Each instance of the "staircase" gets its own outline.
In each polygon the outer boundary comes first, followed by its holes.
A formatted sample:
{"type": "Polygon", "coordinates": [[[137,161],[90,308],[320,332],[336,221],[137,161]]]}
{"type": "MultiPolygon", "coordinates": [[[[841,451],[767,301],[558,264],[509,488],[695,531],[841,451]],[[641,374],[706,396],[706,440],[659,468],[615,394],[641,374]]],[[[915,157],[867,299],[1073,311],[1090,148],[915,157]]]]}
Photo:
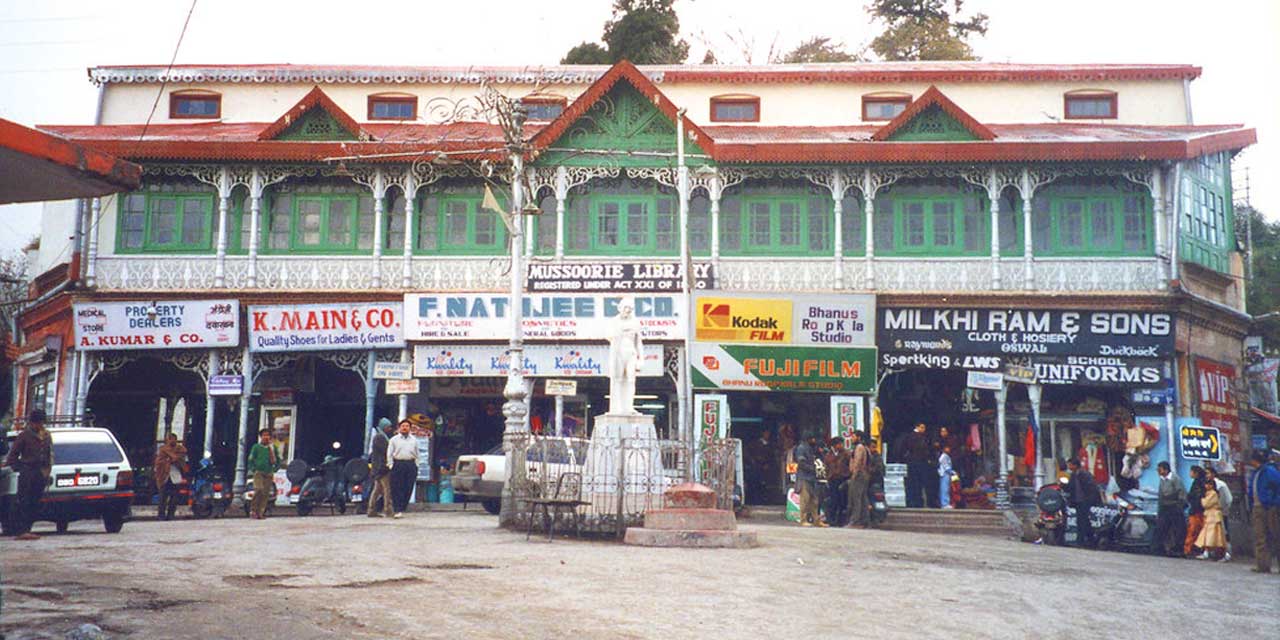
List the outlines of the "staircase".
{"type": "Polygon", "coordinates": [[[974,535],[1007,538],[1016,536],[1017,532],[1009,525],[1003,512],[995,510],[976,510],[960,509],[950,510],[930,509],[890,508],[886,521],[879,528],[895,531],[960,535],[974,535]]]}

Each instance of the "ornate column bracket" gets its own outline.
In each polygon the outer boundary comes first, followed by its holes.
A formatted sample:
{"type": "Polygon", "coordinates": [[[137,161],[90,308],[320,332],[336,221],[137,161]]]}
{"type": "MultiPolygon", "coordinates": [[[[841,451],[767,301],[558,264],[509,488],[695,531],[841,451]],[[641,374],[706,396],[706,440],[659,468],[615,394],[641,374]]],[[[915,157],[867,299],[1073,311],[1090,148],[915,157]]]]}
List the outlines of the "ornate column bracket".
{"type": "Polygon", "coordinates": [[[98,247],[98,232],[101,213],[101,199],[96,197],[90,200],[90,211],[89,222],[86,229],[88,240],[86,252],[85,283],[86,287],[93,289],[96,285],[96,266],[98,247]]]}
{"type": "Polygon", "coordinates": [[[1051,183],[1061,175],[1056,168],[1044,166],[1035,166],[1021,168],[1017,186],[1022,202],[1023,217],[1024,271],[1024,290],[1035,290],[1034,263],[1034,251],[1032,230],[1033,218],[1033,203],[1035,191],[1042,186],[1051,183]]]}
{"type": "Polygon", "coordinates": [[[373,264],[372,275],[372,289],[382,289],[382,263],[381,259],[383,253],[385,217],[385,196],[387,188],[386,176],[381,167],[362,167],[352,171],[352,180],[370,189],[372,195],[374,207],[374,225],[372,245],[373,264]]]}
{"type": "Polygon", "coordinates": [[[248,288],[257,288],[257,259],[260,251],[261,239],[261,206],[263,194],[268,186],[282,182],[295,173],[290,168],[278,165],[252,166],[248,187],[249,191],[251,212],[250,231],[250,245],[248,249],[248,266],[246,282],[248,288]]]}
{"type": "Polygon", "coordinates": [[[554,189],[556,201],[556,234],[554,251],[556,260],[562,260],[564,256],[565,218],[569,186],[568,172],[564,166],[557,166],[555,170],[554,183],[554,189]]]}
{"type": "Polygon", "coordinates": [[[592,179],[601,178],[616,178],[620,176],[622,171],[620,166],[605,163],[592,167],[566,167],[567,182],[566,187],[566,192],[578,186],[584,185],[592,179]]]}
{"type": "Polygon", "coordinates": [[[349,350],[345,351],[321,351],[314,354],[317,358],[331,364],[340,369],[353,372],[360,376],[362,383],[366,383],[370,373],[368,369],[368,352],[361,350],[349,350]]]}
{"type": "Polygon", "coordinates": [[[257,381],[261,378],[262,374],[292,366],[304,356],[302,354],[294,353],[257,353],[253,355],[254,361],[252,375],[248,383],[250,390],[252,390],[257,381]]]}
{"type": "MultiPolygon", "coordinates": [[[[411,288],[413,281],[412,261],[413,237],[412,229],[414,225],[413,214],[417,190],[419,186],[414,169],[410,168],[402,175],[400,183],[404,192],[405,205],[405,211],[403,253],[403,271],[401,281],[401,287],[405,289],[411,288]]],[[[438,172],[431,174],[438,179],[438,172]]],[[[435,166],[426,163],[425,166],[435,166]]]]}
{"type": "Polygon", "coordinates": [[[631,178],[646,178],[651,179],[665,186],[678,189],[679,187],[678,169],[672,168],[636,167],[630,167],[625,169],[626,175],[631,178]]]}

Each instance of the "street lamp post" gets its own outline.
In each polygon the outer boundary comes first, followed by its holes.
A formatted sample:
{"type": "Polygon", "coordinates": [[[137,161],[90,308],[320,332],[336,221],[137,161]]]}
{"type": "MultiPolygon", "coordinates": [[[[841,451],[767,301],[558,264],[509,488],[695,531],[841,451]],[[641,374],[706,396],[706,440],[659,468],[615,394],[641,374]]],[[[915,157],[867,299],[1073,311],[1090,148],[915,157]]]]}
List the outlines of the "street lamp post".
{"type": "Polygon", "coordinates": [[[522,328],[523,306],[523,236],[524,230],[521,179],[524,169],[523,162],[522,129],[525,118],[523,106],[518,104],[513,107],[512,128],[507,140],[511,166],[511,214],[509,315],[511,320],[511,331],[508,351],[509,363],[504,395],[503,413],[505,417],[504,450],[506,456],[499,525],[508,525],[514,522],[516,513],[513,480],[522,476],[516,465],[523,466],[524,456],[512,456],[515,441],[525,436],[526,417],[528,413],[527,394],[523,373],[523,339],[522,328]]]}

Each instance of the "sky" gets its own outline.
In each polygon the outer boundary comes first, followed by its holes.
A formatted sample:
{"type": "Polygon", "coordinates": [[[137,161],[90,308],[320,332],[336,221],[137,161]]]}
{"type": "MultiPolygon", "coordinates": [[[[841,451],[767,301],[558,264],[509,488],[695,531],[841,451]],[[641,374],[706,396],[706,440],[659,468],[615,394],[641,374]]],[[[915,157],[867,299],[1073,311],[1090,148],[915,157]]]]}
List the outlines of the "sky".
{"type": "MultiPolygon", "coordinates": [[[[1245,168],[1249,168],[1249,201],[1273,220],[1280,219],[1280,187],[1268,178],[1280,171],[1280,145],[1270,139],[1280,133],[1280,84],[1273,81],[1280,64],[1280,2],[1269,0],[1076,0],[1070,4],[1045,0],[965,0],[964,11],[988,14],[990,31],[973,45],[977,54],[987,61],[1035,63],[1168,63],[1201,65],[1204,74],[1191,85],[1196,124],[1242,123],[1257,128],[1259,143],[1236,157],[1237,202],[1244,199],[1245,168]]],[[[440,2],[432,0],[198,0],[175,62],[179,64],[283,63],[310,64],[487,65],[555,65],[568,49],[585,40],[597,41],[611,10],[611,0],[440,2]]],[[[98,90],[86,79],[87,67],[114,64],[168,64],[190,5],[189,0],[0,0],[0,116],[24,124],[91,124],[98,90]]],[[[691,45],[690,60],[697,62],[710,47],[722,63],[762,62],[812,36],[827,36],[857,51],[878,33],[857,0],[676,0],[682,33],[691,45]]],[[[39,205],[0,206],[0,255],[9,255],[39,233],[39,205]]]]}

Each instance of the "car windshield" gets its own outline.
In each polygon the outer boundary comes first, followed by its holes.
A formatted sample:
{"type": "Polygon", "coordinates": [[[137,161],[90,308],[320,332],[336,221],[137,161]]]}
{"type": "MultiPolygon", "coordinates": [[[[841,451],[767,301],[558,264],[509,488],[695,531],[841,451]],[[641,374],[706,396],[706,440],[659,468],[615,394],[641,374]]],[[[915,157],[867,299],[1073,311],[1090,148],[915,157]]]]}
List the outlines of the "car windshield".
{"type": "Polygon", "coordinates": [[[73,433],[59,432],[53,433],[53,450],[54,464],[61,465],[102,464],[114,464],[123,462],[123,457],[119,449],[109,434],[103,432],[89,431],[90,432],[73,433]]]}
{"type": "Polygon", "coordinates": [[[491,455],[489,456],[498,455],[504,455],[503,445],[499,444],[494,447],[483,454],[486,455],[491,455]]]}

